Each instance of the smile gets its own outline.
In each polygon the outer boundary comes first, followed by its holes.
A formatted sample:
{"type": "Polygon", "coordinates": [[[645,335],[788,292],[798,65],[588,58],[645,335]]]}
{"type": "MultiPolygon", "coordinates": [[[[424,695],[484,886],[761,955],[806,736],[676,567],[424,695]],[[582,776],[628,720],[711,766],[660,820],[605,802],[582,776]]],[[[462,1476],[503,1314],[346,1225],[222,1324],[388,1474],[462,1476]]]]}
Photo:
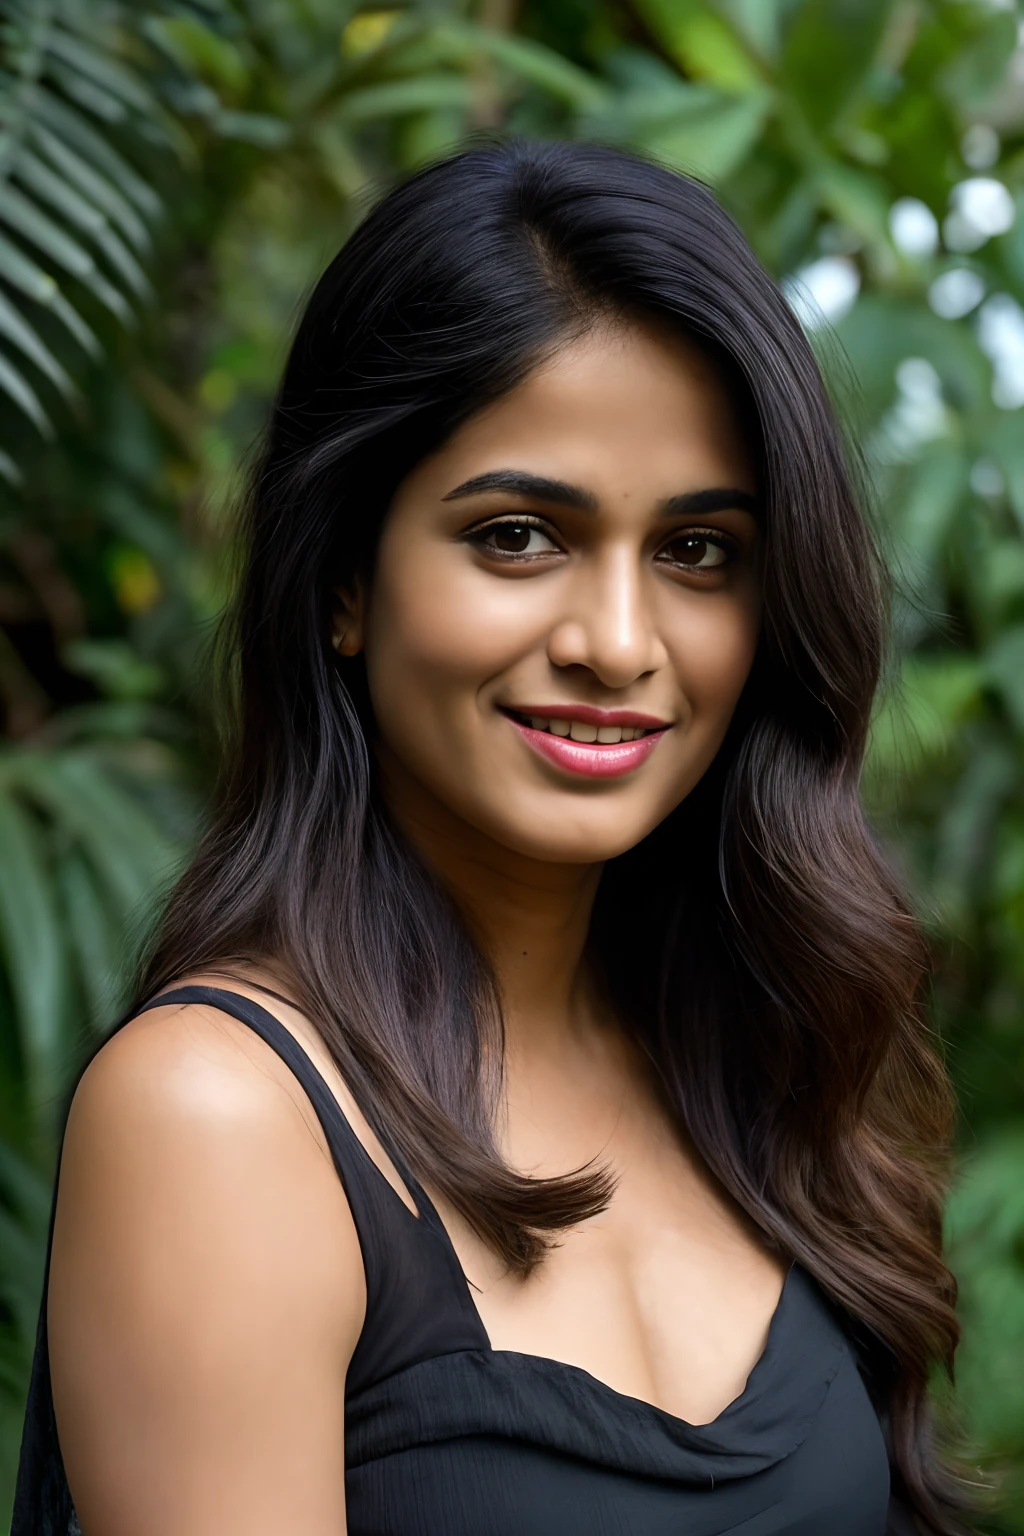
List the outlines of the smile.
{"type": "Polygon", "coordinates": [[[563,715],[506,709],[501,711],[531,748],[561,769],[585,777],[618,777],[637,769],[649,756],[667,731],[668,725],[651,717],[620,711],[606,712],[577,705],[563,715]]]}

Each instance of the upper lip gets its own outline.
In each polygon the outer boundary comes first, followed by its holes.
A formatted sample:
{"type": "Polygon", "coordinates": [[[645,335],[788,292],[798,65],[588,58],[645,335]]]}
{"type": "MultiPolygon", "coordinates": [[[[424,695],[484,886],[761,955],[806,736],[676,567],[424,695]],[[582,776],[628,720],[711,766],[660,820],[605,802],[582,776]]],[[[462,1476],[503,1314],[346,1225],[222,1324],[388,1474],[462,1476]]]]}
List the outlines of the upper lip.
{"type": "Polygon", "coordinates": [[[667,728],[672,723],[653,716],[630,710],[604,710],[593,706],[566,703],[553,705],[508,704],[502,707],[518,715],[579,722],[598,726],[621,726],[655,730],[667,728]]]}

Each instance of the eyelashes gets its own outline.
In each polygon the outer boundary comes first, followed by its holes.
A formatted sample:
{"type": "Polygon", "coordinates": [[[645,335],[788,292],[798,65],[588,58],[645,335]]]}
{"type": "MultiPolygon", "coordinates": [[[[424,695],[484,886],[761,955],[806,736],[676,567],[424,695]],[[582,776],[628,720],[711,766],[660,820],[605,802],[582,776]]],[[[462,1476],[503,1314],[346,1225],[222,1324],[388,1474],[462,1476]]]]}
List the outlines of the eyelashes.
{"type": "MultiPolygon", "coordinates": [[[[543,560],[566,552],[544,519],[528,515],[497,517],[468,531],[461,537],[487,557],[505,563],[525,564],[538,559],[543,560]]],[[[720,529],[690,526],[673,532],[660,547],[654,558],[659,563],[700,575],[723,570],[737,560],[741,552],[738,542],[720,529]]]]}
{"type": "Polygon", "coordinates": [[[690,570],[715,570],[732,563],[738,553],[735,544],[717,531],[692,528],[674,536],[662,547],[656,559],[690,570]],[[668,552],[677,549],[681,552],[674,557],[668,552]]]}
{"type": "Polygon", "coordinates": [[[468,532],[465,539],[483,552],[502,559],[527,560],[554,553],[562,553],[561,547],[546,530],[546,526],[541,519],[522,517],[496,519],[468,532]]]}

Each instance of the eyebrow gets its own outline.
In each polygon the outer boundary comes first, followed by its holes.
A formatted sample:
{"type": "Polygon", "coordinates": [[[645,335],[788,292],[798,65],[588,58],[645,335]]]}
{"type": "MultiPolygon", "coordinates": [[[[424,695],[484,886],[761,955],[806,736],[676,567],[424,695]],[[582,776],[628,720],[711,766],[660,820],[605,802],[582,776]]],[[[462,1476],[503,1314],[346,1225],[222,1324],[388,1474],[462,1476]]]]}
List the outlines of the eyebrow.
{"type": "Polygon", "coordinates": [[[745,510],[754,516],[760,516],[760,503],[755,495],[739,488],[723,487],[713,487],[685,493],[669,498],[661,505],[661,516],[670,517],[686,514],[706,514],[733,509],[745,510]]]}
{"type": "Polygon", "coordinates": [[[590,511],[597,511],[597,497],[591,492],[563,481],[535,475],[528,472],[509,469],[484,473],[465,481],[443,497],[442,501],[451,501],[490,491],[499,491],[590,511]]]}
{"type": "MultiPolygon", "coordinates": [[[[442,497],[442,501],[452,501],[492,491],[498,491],[592,512],[598,511],[598,500],[593,492],[563,481],[512,469],[504,469],[483,473],[464,482],[442,497]]],[[[758,497],[747,491],[728,487],[712,487],[673,496],[663,501],[658,514],[667,518],[683,515],[708,514],[722,510],[743,509],[757,516],[759,509],[758,497]]]]}

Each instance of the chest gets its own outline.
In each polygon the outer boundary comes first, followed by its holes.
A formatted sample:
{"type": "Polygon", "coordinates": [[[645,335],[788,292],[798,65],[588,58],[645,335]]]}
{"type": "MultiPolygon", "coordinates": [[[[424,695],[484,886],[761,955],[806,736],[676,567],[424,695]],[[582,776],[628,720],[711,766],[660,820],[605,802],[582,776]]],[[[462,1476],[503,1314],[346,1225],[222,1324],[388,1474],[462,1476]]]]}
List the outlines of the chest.
{"type": "Polygon", "coordinates": [[[787,1264],[768,1252],[748,1222],[685,1151],[660,1132],[624,1125],[607,1153],[618,1182],[611,1203],[602,1213],[561,1236],[543,1264],[525,1281],[501,1271],[485,1248],[456,1222],[450,1227],[458,1256],[471,1283],[473,1300],[494,1349],[541,1356],[579,1367],[617,1391],[652,1404],[694,1424],[708,1423],[742,1393],[749,1373],[762,1354],[785,1277],[787,1264]]]}

